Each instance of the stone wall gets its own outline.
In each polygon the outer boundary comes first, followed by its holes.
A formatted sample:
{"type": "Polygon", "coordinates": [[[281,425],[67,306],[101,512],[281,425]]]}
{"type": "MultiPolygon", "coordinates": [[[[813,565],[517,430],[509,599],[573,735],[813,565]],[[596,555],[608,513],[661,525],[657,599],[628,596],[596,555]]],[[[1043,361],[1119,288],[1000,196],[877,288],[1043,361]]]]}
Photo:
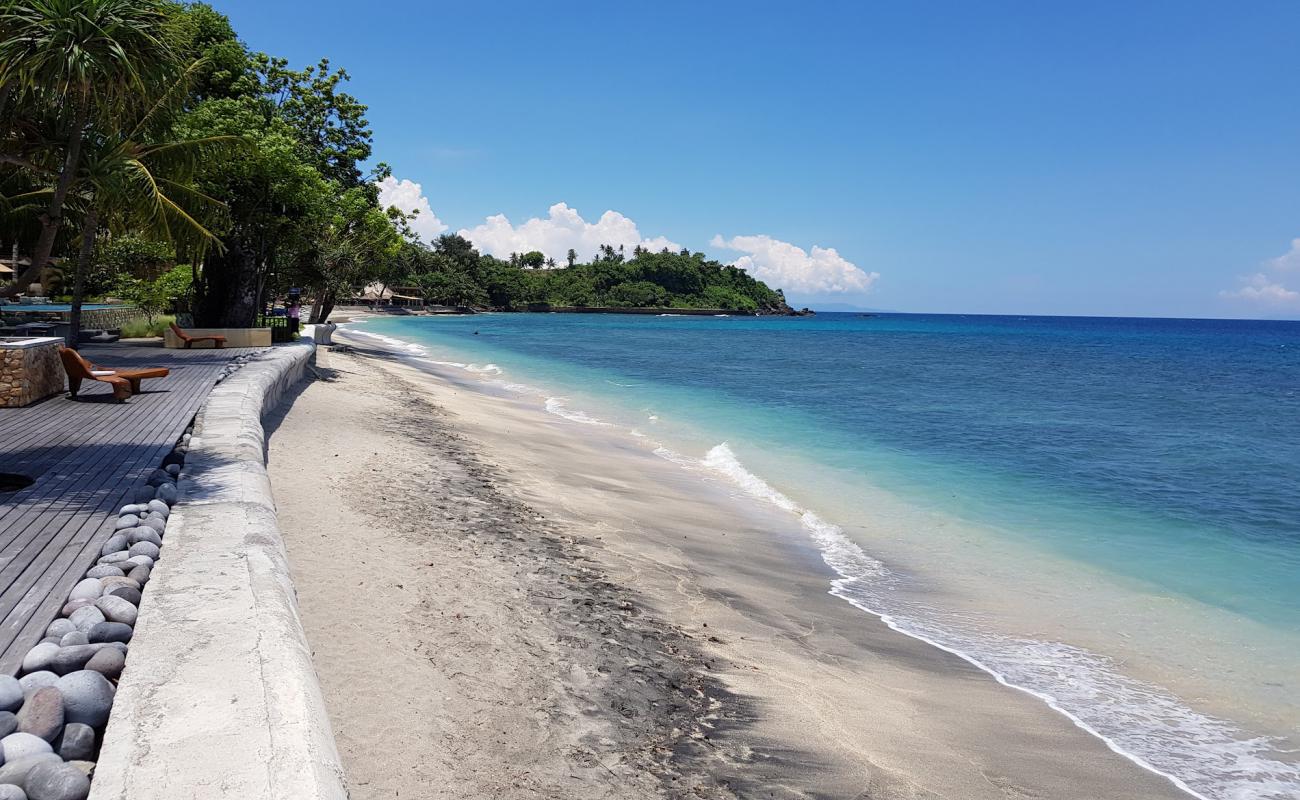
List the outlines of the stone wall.
{"type": "Polygon", "coordinates": [[[44,346],[12,349],[0,346],[0,407],[21,407],[61,392],[64,387],[65,374],[58,355],[57,343],[44,346]]]}

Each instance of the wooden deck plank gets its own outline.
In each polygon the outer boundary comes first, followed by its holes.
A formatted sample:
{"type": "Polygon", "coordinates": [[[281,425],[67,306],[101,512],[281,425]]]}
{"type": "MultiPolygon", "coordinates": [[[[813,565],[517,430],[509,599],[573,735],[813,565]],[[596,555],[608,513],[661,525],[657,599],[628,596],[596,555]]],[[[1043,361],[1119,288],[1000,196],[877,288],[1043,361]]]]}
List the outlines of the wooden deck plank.
{"type": "Polygon", "coordinates": [[[0,674],[15,674],[26,651],[41,638],[49,622],[56,617],[69,590],[97,558],[103,543],[111,534],[118,507],[129,502],[134,491],[160,463],[204,401],[220,371],[230,359],[258,349],[166,351],[160,349],[115,346],[86,348],[85,355],[105,367],[165,366],[173,370],[168,378],[145,382],[145,391],[125,404],[103,402],[111,390],[104,384],[85,384],[77,402],[61,396],[23,409],[0,409],[0,471],[31,475],[36,483],[22,491],[0,497],[0,674]]]}

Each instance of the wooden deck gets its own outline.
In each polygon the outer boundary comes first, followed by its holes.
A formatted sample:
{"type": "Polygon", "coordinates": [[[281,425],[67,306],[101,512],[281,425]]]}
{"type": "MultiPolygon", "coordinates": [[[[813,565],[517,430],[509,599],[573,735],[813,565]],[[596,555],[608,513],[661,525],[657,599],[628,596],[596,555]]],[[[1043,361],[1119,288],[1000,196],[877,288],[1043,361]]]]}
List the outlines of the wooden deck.
{"type": "Polygon", "coordinates": [[[76,401],[61,395],[22,409],[0,409],[0,472],[24,474],[36,480],[32,486],[12,494],[0,494],[0,674],[15,674],[26,651],[42,638],[46,626],[57,616],[70,589],[96,561],[101,547],[111,533],[118,507],[130,502],[133,492],[161,462],[208,395],[220,370],[230,359],[255,349],[176,350],[118,345],[82,346],[85,357],[106,367],[159,366],[172,370],[167,378],[144,381],[143,391],[124,404],[113,403],[108,384],[87,382],[76,401]]]}

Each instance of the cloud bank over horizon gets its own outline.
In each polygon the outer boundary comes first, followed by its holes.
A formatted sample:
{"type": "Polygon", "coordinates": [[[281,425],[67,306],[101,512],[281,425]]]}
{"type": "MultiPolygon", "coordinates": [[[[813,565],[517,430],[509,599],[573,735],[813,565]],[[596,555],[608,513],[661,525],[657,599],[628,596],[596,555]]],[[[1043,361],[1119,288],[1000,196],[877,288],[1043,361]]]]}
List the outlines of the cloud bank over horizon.
{"type": "Polygon", "coordinates": [[[421,184],[408,180],[400,180],[390,176],[377,183],[379,190],[379,203],[382,208],[393,206],[408,214],[417,214],[410,225],[422,241],[430,242],[440,234],[449,229],[434,213],[427,198],[423,193],[421,184]]]}
{"type": "Polygon", "coordinates": [[[481,251],[500,258],[508,257],[510,253],[522,253],[537,250],[559,263],[565,263],[568,250],[573,248],[579,261],[586,262],[597,254],[601,245],[623,246],[628,253],[637,246],[657,251],[666,247],[672,250],[681,250],[681,245],[662,236],[644,237],[635,222],[617,211],[606,210],[596,222],[587,222],[580,213],[562,201],[549,207],[547,218],[534,217],[516,226],[503,214],[489,216],[479,226],[459,230],[458,234],[471,241],[481,251]]]}
{"type": "Polygon", "coordinates": [[[1247,302],[1254,305],[1270,308],[1300,308],[1300,290],[1291,289],[1283,283],[1280,273],[1300,272],[1300,237],[1291,241],[1289,250],[1282,255],[1265,261],[1262,265],[1266,271],[1259,271],[1239,279],[1240,285],[1235,290],[1221,290],[1218,295],[1224,299],[1247,302]]]}
{"type": "Polygon", "coordinates": [[[825,248],[814,245],[810,252],[790,243],[764,235],[733,236],[730,240],[716,234],[710,242],[710,246],[746,253],[732,263],[759,280],[792,293],[809,294],[830,294],[867,293],[880,276],[877,272],[868,273],[844,258],[833,248],[825,248]]]}

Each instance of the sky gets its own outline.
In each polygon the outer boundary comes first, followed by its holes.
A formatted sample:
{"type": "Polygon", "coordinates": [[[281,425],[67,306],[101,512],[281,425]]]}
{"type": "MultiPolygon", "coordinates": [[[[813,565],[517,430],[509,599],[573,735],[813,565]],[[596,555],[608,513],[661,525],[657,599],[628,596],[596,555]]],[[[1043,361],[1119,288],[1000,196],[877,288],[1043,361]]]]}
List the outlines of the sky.
{"type": "Polygon", "coordinates": [[[384,200],[419,209],[422,232],[462,232],[488,253],[541,249],[560,260],[570,246],[586,261],[603,242],[689,248],[740,266],[785,291],[794,305],[957,313],[1300,318],[1300,4],[1293,2],[800,2],[514,2],[215,0],[248,45],[303,65],[327,57],[350,72],[352,93],[369,105],[377,158],[395,169],[384,200]]]}

